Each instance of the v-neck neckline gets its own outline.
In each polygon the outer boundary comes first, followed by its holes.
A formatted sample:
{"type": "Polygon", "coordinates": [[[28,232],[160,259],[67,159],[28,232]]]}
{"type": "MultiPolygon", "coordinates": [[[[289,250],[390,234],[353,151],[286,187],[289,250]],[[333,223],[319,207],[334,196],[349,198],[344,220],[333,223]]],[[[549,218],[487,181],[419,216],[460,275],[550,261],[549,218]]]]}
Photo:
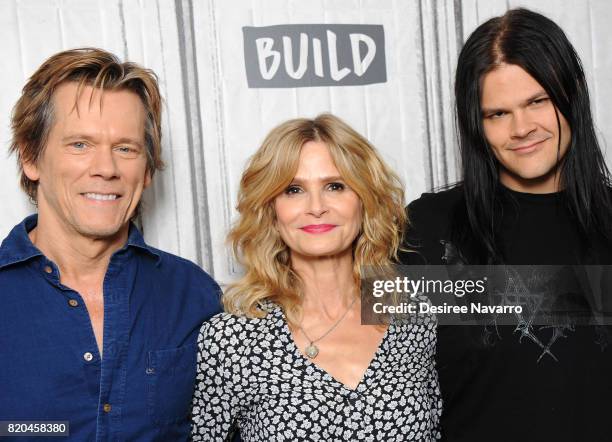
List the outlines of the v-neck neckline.
{"type": "Polygon", "coordinates": [[[351,388],[337,379],[327,371],[300,352],[293,338],[283,311],[278,305],[272,303],[273,312],[269,312],[275,315],[277,322],[277,327],[286,339],[288,344],[287,350],[291,352],[305,367],[310,367],[320,375],[320,377],[336,387],[350,393],[360,393],[367,389],[367,382],[375,372],[372,367],[376,363],[382,364],[384,361],[384,357],[388,352],[389,341],[391,334],[395,332],[390,329],[396,326],[392,320],[388,326],[374,354],[355,388],[351,388]]]}

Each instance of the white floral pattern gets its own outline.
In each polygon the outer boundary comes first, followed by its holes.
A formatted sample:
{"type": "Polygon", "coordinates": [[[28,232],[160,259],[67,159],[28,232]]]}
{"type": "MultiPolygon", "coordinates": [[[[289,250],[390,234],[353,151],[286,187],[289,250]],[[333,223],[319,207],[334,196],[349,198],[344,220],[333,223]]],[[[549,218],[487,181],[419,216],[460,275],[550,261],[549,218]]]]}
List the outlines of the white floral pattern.
{"type": "Polygon", "coordinates": [[[254,319],[221,313],[203,325],[199,338],[198,368],[193,406],[193,441],[223,441],[237,421],[243,441],[432,441],[440,438],[439,421],[442,406],[437,375],[433,359],[436,341],[435,321],[428,317],[415,319],[412,324],[391,323],[363,378],[355,390],[347,388],[301,354],[295,346],[281,308],[269,303],[266,318],[254,319]]]}

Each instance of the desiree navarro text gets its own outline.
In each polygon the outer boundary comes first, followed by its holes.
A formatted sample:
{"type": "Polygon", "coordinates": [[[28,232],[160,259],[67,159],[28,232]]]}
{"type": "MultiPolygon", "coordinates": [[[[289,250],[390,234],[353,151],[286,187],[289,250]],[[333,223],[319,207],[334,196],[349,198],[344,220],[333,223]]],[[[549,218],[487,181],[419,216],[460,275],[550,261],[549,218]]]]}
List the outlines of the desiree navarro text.
{"type": "Polygon", "coordinates": [[[523,310],[522,305],[499,305],[493,306],[480,303],[470,303],[469,307],[466,305],[450,305],[446,303],[442,305],[433,305],[426,302],[419,302],[418,304],[414,303],[401,303],[398,305],[386,305],[382,303],[375,303],[373,306],[373,313],[378,314],[465,314],[469,313],[476,314],[521,314],[523,310]]]}

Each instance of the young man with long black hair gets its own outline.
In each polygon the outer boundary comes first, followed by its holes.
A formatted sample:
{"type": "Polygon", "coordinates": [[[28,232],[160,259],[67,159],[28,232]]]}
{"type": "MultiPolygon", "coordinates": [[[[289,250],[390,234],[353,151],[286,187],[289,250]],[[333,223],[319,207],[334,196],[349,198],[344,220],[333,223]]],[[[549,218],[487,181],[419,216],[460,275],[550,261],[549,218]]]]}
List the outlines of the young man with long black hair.
{"type": "MultiPolygon", "coordinates": [[[[459,56],[455,85],[457,120],[464,181],[448,190],[423,196],[409,205],[410,227],[406,242],[414,252],[401,256],[404,264],[483,264],[542,265],[612,264],[612,211],[610,178],[593,126],[587,84],[580,60],[561,28],[546,17],[526,9],[515,9],[481,24],[468,39],[459,56]]],[[[444,404],[442,423],[443,438],[449,441],[612,441],[612,341],[607,327],[574,325],[571,321],[547,327],[531,327],[526,331],[513,326],[438,326],[437,361],[444,404]]]]}

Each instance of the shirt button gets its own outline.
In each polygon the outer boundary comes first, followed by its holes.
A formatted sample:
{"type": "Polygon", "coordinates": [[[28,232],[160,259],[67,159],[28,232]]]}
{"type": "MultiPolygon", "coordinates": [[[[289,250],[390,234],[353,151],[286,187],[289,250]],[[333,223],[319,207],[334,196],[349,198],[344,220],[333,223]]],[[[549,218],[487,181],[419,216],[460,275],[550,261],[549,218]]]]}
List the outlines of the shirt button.
{"type": "Polygon", "coordinates": [[[94,359],[92,353],[88,352],[84,353],[83,357],[85,361],[89,362],[94,359]]]}
{"type": "Polygon", "coordinates": [[[110,404],[109,403],[105,403],[103,406],[104,413],[105,411],[106,413],[110,412],[112,408],[110,404]]]}
{"type": "Polygon", "coordinates": [[[49,274],[53,272],[51,271],[53,271],[51,267],[47,265],[47,266],[44,267],[44,271],[49,274]]]}
{"type": "Polygon", "coordinates": [[[70,299],[68,302],[68,304],[72,307],[77,307],[78,305],[78,301],[74,299],[70,299]]]}

